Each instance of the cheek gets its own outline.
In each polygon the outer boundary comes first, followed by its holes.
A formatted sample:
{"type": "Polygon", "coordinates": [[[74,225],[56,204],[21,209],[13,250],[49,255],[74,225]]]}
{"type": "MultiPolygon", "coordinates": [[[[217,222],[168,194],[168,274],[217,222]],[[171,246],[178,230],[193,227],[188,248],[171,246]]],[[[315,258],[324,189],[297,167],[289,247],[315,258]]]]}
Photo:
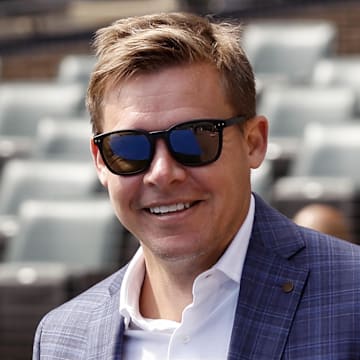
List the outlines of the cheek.
{"type": "Polygon", "coordinates": [[[224,156],[220,160],[217,168],[215,172],[217,175],[218,180],[216,185],[222,198],[222,202],[228,204],[224,207],[230,211],[230,208],[235,207],[241,207],[244,200],[250,192],[250,169],[248,157],[246,155],[244,149],[237,148],[231,152],[224,153],[224,156]]]}
{"type": "Polygon", "coordinates": [[[137,176],[133,177],[123,177],[112,174],[107,177],[107,187],[110,199],[116,214],[121,222],[124,223],[128,221],[127,219],[131,213],[135,208],[140,191],[140,181],[137,176]]]}
{"type": "Polygon", "coordinates": [[[250,177],[250,167],[249,158],[246,152],[246,148],[240,138],[239,140],[236,139],[228,143],[224,143],[222,155],[219,159],[218,167],[217,172],[222,175],[223,182],[222,186],[225,186],[225,184],[238,184],[240,187],[242,183],[246,183],[250,177]]]}

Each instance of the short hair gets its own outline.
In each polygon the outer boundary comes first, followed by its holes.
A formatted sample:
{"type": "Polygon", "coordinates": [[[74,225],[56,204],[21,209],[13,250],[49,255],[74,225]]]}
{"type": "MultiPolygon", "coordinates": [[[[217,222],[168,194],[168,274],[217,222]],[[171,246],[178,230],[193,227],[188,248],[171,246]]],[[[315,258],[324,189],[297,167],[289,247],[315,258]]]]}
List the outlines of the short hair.
{"type": "Polygon", "coordinates": [[[210,18],[187,13],[162,13],[158,14],[139,16],[121,19],[109,26],[99,29],[96,33],[94,43],[98,60],[91,75],[87,96],[87,106],[91,119],[93,133],[99,133],[102,129],[102,103],[108,89],[117,86],[121,86],[121,82],[139,74],[152,73],[172,66],[205,63],[214,65],[219,72],[226,96],[238,115],[242,115],[248,118],[254,117],[256,112],[256,95],[254,75],[250,64],[241,46],[241,38],[242,26],[238,24],[215,20],[210,18]]]}

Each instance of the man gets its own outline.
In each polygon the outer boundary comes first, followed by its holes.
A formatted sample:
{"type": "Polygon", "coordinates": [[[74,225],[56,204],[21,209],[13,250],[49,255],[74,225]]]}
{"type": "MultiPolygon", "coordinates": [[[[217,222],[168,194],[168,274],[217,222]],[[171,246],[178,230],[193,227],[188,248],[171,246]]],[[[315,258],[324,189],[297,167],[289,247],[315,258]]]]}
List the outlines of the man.
{"type": "Polygon", "coordinates": [[[356,359],[360,353],[360,323],[358,307],[360,296],[360,251],[350,244],[299,227],[268,206],[256,195],[251,193],[250,170],[260,165],[265,155],[267,140],[267,119],[256,115],[254,78],[248,61],[240,46],[239,27],[223,23],[217,24],[193,15],[174,13],[124,19],[98,31],[95,43],[99,60],[91,79],[88,92],[88,105],[95,135],[90,145],[100,181],[107,189],[117,217],[139,240],[141,247],[128,266],[76,298],[47,315],[40,324],[36,334],[33,359],[254,359],[356,359]]]}

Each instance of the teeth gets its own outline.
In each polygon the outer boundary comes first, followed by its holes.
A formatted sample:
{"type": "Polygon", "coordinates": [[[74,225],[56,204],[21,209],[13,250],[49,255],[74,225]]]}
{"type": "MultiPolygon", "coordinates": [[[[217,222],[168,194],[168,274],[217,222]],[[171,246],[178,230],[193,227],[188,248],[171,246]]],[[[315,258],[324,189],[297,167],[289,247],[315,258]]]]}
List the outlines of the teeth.
{"type": "Polygon", "coordinates": [[[177,203],[179,204],[175,204],[167,206],[161,206],[150,208],[150,212],[154,214],[164,214],[179,211],[181,211],[190,207],[190,203],[177,203]]]}

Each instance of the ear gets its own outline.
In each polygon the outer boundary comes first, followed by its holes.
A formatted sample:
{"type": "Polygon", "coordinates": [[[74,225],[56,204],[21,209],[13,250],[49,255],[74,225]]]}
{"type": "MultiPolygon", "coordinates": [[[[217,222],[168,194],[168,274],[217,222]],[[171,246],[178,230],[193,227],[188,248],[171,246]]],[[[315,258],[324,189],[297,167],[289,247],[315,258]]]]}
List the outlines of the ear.
{"type": "Polygon", "coordinates": [[[102,185],[106,188],[107,186],[108,171],[105,164],[104,163],[102,157],[98,148],[95,144],[92,138],[90,141],[90,148],[92,156],[97,173],[99,179],[102,185]]]}
{"type": "Polygon", "coordinates": [[[245,137],[248,148],[248,155],[250,167],[254,169],[259,167],[263,161],[265,157],[267,148],[268,130],[268,120],[263,116],[256,116],[247,122],[245,129],[245,137]]]}

